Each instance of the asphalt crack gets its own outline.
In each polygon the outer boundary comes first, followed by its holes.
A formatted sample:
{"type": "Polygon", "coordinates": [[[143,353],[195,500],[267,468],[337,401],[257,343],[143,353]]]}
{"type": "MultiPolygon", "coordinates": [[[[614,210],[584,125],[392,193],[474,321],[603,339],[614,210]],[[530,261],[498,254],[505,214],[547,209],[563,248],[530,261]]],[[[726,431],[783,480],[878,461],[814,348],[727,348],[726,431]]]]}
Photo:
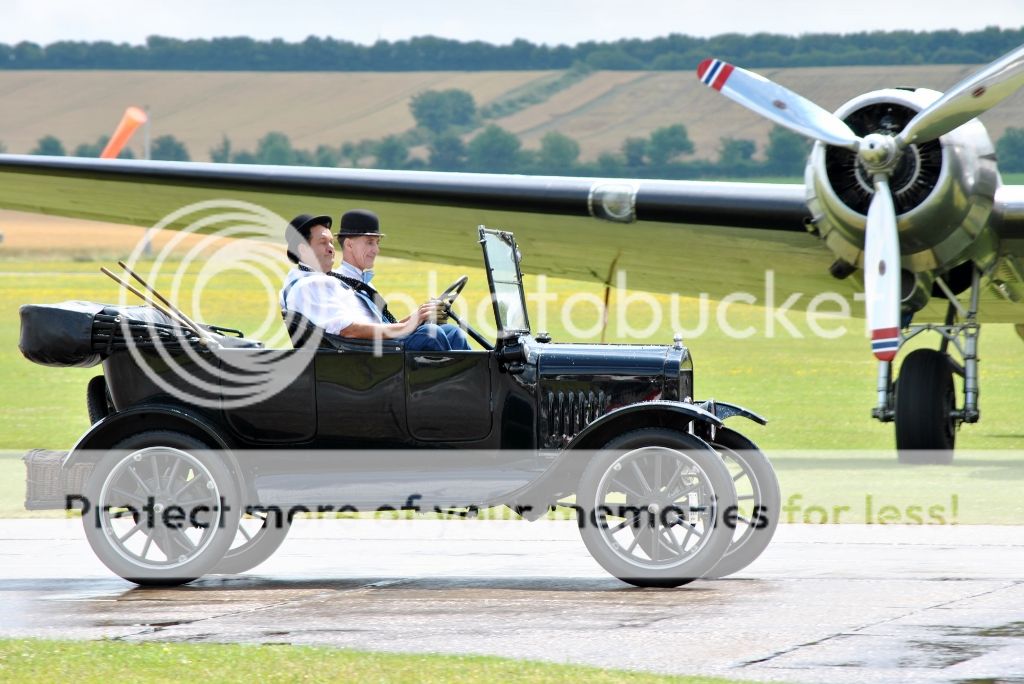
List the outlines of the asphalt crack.
{"type": "Polygon", "coordinates": [[[777,658],[794,653],[800,650],[820,645],[837,638],[851,636],[858,636],[865,630],[890,623],[928,611],[943,608],[962,601],[976,599],[987,596],[1022,585],[1022,581],[1012,581],[1006,585],[989,589],[972,594],[955,598],[931,605],[917,608],[902,614],[879,620],[859,626],[851,630],[846,630],[822,637],[816,640],[798,644],[792,647],[780,650],[763,657],[742,662],[736,668],[744,668],[768,662],[777,658]]]}
{"type": "MultiPolygon", "coordinates": [[[[254,614],[285,607],[299,605],[310,602],[321,602],[340,593],[347,594],[361,592],[368,593],[380,588],[402,583],[408,580],[383,580],[349,588],[335,588],[316,592],[312,594],[286,599],[269,604],[234,610],[230,610],[211,615],[206,615],[192,619],[185,619],[147,623],[143,629],[138,631],[111,637],[111,641],[128,641],[135,638],[156,635],[176,627],[199,625],[208,621],[254,614]]],[[[148,600],[165,601],[169,599],[150,599],[148,600]]]]}

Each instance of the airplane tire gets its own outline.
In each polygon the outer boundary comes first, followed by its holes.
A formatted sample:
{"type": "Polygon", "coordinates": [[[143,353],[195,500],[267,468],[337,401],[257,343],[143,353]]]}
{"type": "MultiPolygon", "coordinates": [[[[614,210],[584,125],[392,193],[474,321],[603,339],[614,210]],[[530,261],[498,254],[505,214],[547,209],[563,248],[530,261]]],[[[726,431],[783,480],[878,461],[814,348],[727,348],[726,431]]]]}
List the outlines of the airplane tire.
{"type": "Polygon", "coordinates": [[[956,400],[952,366],[944,353],[929,348],[912,351],[903,362],[895,391],[895,427],[899,463],[922,464],[947,464],[952,463],[956,432],[956,422],[950,415],[956,400]]]}

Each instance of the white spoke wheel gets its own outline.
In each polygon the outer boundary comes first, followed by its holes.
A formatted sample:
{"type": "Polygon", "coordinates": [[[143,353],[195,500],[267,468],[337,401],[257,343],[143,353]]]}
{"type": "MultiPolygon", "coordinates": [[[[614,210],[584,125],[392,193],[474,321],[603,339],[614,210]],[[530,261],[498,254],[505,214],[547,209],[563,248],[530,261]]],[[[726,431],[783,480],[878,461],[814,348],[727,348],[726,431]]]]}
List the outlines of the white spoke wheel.
{"type": "Polygon", "coordinates": [[[211,571],[229,548],[239,524],[238,490],[234,476],[218,455],[202,442],[185,434],[162,430],[139,433],[119,443],[97,462],[85,491],[89,509],[83,513],[83,528],[92,549],[108,568],[123,578],[141,585],[169,586],[189,582],[211,571]]]}
{"type": "Polygon", "coordinates": [[[736,497],[731,478],[722,460],[705,442],[694,436],[671,429],[647,428],[627,433],[609,441],[587,466],[581,479],[577,499],[581,537],[592,555],[612,576],[637,586],[674,587],[704,576],[725,555],[734,531],[726,525],[729,515],[735,511],[736,497]]]}
{"type": "Polygon", "coordinates": [[[736,490],[737,500],[733,539],[724,557],[705,576],[709,578],[721,578],[741,570],[758,558],[771,541],[779,521],[781,505],[780,487],[775,472],[767,458],[755,444],[740,434],[727,428],[719,428],[712,445],[721,455],[731,475],[736,490]]]}
{"type": "Polygon", "coordinates": [[[287,512],[276,508],[264,510],[254,508],[245,512],[241,519],[231,547],[222,559],[216,565],[213,572],[223,574],[234,574],[246,572],[265,561],[280,547],[287,535],[292,522],[287,518],[287,512]]]}

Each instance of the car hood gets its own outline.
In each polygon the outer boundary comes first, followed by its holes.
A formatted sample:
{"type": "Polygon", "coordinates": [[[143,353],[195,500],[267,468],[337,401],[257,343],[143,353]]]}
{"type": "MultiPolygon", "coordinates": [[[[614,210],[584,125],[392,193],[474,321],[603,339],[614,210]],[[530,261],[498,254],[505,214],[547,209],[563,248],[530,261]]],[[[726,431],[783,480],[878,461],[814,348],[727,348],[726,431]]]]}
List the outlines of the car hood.
{"type": "Polygon", "coordinates": [[[673,349],[667,346],[657,345],[570,344],[549,344],[537,344],[534,348],[538,354],[539,372],[542,377],[567,375],[571,376],[612,373],[616,375],[656,375],[662,373],[673,349]]]}
{"type": "Polygon", "coordinates": [[[646,401],[687,399],[692,396],[692,366],[687,349],[681,346],[574,344],[548,344],[533,345],[531,355],[537,362],[537,386],[540,420],[541,443],[550,447],[563,445],[587,425],[611,410],[646,401]]]}

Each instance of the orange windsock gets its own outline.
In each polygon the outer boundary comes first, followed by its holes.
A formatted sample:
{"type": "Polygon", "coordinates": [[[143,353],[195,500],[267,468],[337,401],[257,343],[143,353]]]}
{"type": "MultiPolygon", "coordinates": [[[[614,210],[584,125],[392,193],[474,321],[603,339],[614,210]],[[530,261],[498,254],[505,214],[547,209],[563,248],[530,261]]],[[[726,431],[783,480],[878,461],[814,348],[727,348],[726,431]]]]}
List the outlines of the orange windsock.
{"type": "Polygon", "coordinates": [[[116,158],[120,153],[136,130],[148,120],[146,113],[140,108],[131,105],[126,110],[113,135],[99,157],[107,159],[116,158]]]}

